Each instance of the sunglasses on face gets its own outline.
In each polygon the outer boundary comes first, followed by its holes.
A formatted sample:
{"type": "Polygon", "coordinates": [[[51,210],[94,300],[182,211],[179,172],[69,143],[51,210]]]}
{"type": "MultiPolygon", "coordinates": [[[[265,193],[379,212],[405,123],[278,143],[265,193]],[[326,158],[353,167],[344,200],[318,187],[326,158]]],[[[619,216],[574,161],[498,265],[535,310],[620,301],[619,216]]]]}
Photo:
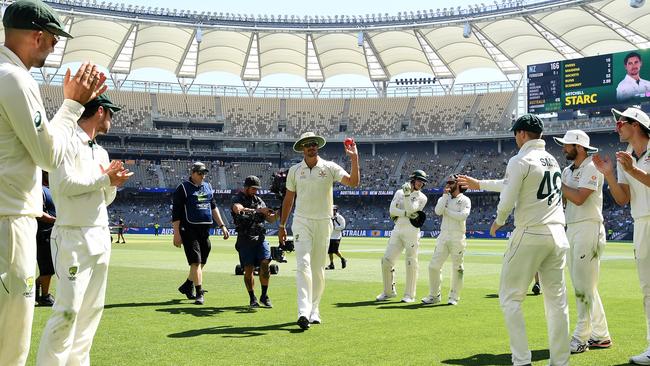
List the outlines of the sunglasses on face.
{"type": "Polygon", "coordinates": [[[317,147],[318,145],[318,143],[316,142],[307,142],[302,145],[305,148],[317,147]]]}
{"type": "Polygon", "coordinates": [[[207,173],[204,171],[196,171],[194,172],[200,175],[205,176],[207,173]]]}
{"type": "Polygon", "coordinates": [[[617,121],[616,124],[616,128],[619,129],[626,123],[630,123],[631,124],[636,121],[628,119],[624,117],[623,117],[617,121]]]}

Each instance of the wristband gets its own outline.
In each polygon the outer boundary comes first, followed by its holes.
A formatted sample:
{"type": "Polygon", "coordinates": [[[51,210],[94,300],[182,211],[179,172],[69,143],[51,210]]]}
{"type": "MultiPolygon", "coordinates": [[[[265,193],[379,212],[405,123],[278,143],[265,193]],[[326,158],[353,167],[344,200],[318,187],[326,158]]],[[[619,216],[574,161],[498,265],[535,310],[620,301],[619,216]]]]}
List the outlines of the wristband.
{"type": "Polygon", "coordinates": [[[223,224],[219,226],[219,228],[223,228],[226,227],[225,224],[223,224]]]}
{"type": "Polygon", "coordinates": [[[285,224],[281,224],[280,223],[279,228],[285,228],[286,227],[285,224]]]}

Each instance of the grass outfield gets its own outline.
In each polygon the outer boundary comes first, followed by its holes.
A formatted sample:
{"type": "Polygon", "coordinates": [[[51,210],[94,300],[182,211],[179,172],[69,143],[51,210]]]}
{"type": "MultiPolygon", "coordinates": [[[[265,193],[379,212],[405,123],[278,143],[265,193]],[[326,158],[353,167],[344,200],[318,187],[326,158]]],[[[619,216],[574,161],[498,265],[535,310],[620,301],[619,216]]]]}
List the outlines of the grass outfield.
{"type": "MultiPolygon", "coordinates": [[[[188,270],[182,250],[171,246],[171,236],[151,236],[131,235],[126,245],[114,245],[104,314],[91,351],[92,365],[249,365],[253,364],[302,365],[510,365],[507,335],[497,296],[500,265],[505,240],[470,240],[465,260],[465,284],[459,306],[406,304],[395,301],[377,303],[374,299],[381,291],[380,261],[387,239],[344,238],[340,248],[348,260],[348,268],[341,270],[339,261],[335,271],[326,271],[327,284],[321,307],[323,322],[302,333],[296,325],[295,257],[288,253],[289,263],[280,264],[280,274],[272,277],[269,292],[275,308],[250,310],[242,276],[233,275],[237,260],[233,237],[226,242],[213,236],[213,250],[204,274],[204,287],[208,289],[205,306],[195,306],[176,291],[188,270]]],[[[571,357],[571,365],[626,365],[629,356],[645,350],[645,321],[631,243],[609,243],[601,267],[600,292],[605,308],[614,345],[610,350],[593,350],[571,357]]],[[[535,365],[548,365],[548,347],[542,297],[529,296],[524,303],[529,341],[535,365]]],[[[418,299],[428,293],[427,265],[434,248],[434,239],[424,239],[421,245],[418,299]]],[[[50,308],[36,307],[31,350],[28,364],[33,366],[41,334],[50,312],[50,308]]],[[[398,294],[403,290],[404,266],[402,256],[397,264],[398,294]]],[[[445,302],[449,284],[449,263],[445,265],[443,294],[445,302]]],[[[575,300],[570,290],[571,331],[575,323],[575,300]]],[[[259,282],[255,290],[259,297],[259,282]]]]}

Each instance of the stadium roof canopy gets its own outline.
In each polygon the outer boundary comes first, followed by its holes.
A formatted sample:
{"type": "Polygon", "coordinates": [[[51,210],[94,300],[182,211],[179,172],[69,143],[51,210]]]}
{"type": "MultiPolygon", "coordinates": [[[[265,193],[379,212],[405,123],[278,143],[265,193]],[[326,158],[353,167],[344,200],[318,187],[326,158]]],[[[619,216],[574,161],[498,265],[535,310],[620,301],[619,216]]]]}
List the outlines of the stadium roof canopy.
{"type": "Polygon", "coordinates": [[[95,0],[61,0],[47,2],[59,11],[67,29],[76,38],[60,42],[46,63],[47,67],[57,68],[66,63],[90,60],[107,67],[112,74],[125,76],[134,70],[149,67],[170,71],[180,79],[192,79],[200,74],[213,71],[227,72],[239,75],[243,81],[255,82],[268,75],[282,73],[298,75],[311,83],[321,83],[332,76],[344,74],[364,75],[374,82],[384,83],[400,73],[417,72],[432,74],[440,81],[451,81],[461,72],[476,68],[495,68],[507,75],[523,75],[526,65],[531,64],[650,47],[650,6],[631,8],[626,0],[575,0],[526,2],[505,0],[496,0],[491,6],[473,6],[390,14],[370,14],[363,16],[309,17],[229,14],[134,6],[95,0]]]}

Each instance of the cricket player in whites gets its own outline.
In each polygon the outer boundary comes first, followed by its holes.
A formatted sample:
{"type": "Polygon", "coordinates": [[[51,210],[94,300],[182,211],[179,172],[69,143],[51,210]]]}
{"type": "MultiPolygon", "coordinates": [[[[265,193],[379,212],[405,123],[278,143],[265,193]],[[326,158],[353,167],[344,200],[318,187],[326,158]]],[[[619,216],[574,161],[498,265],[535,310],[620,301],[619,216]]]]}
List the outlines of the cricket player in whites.
{"type": "Polygon", "coordinates": [[[510,339],[513,365],[530,365],[532,356],[528,344],[522,304],[526,296],[528,287],[537,271],[540,276],[547,320],[550,356],[550,366],[565,366],[569,364],[569,318],[564,270],[569,244],[564,230],[565,218],[562,207],[561,182],[562,173],[555,158],[545,151],[545,141],[541,139],[544,123],[536,116],[528,114],[517,119],[512,127],[519,152],[509,160],[503,180],[479,180],[466,176],[459,176],[458,183],[467,188],[501,192],[495,221],[490,230],[491,236],[496,236],[496,231],[505,224],[507,218],[515,206],[514,219],[515,228],[509,241],[503,260],[500,282],[499,297],[510,339]]]}
{"type": "Polygon", "coordinates": [[[297,264],[296,275],[298,314],[297,324],[303,330],[308,330],[311,324],[320,324],[322,320],[320,316],[319,305],[325,286],[325,269],[329,239],[333,228],[332,220],[333,206],[333,183],[339,182],[349,187],[357,187],[360,181],[359,156],[355,142],[344,144],[344,152],[351,160],[351,170],[349,174],[339,165],[318,156],[318,150],[326,144],[325,139],[312,132],[305,132],[293,145],[294,152],[302,152],[304,158],[301,162],[292,166],[288,171],[286,185],[286,195],[283,201],[278,236],[280,244],[284,245],[287,237],[286,224],[295,201],[295,211],[291,228],[293,232],[297,264]]]}
{"type": "Polygon", "coordinates": [[[446,259],[451,255],[452,259],[452,268],[451,287],[447,304],[456,305],[460,299],[460,294],[463,284],[464,267],[463,263],[466,244],[465,234],[466,230],[466,220],[470,213],[471,207],[471,200],[463,194],[466,189],[457,184],[458,175],[454,174],[448,177],[444,188],[443,195],[439,198],[435,207],[435,213],[443,218],[440,229],[440,234],[437,239],[434,253],[429,264],[429,285],[430,291],[427,297],[422,298],[422,302],[426,304],[435,304],[440,302],[441,298],[442,267],[446,259]]]}
{"type": "Polygon", "coordinates": [[[34,281],[36,269],[36,238],[37,226],[35,218],[42,215],[41,167],[49,171],[57,168],[63,161],[65,153],[70,143],[77,120],[83,111],[83,104],[105,91],[105,77],[93,64],[83,63],[76,74],[72,75],[68,69],[63,79],[63,103],[52,119],[48,120],[38,84],[30,73],[31,68],[41,68],[62,37],[72,38],[53,9],[39,0],[18,0],[7,6],[2,17],[4,42],[0,47],[0,296],[0,365],[24,365],[29,353],[34,306],[34,281]]]}
{"type": "Polygon", "coordinates": [[[405,250],[406,277],[404,295],[401,301],[407,303],[413,303],[415,298],[418,269],[418,251],[420,235],[420,228],[413,225],[410,219],[418,218],[418,212],[423,210],[427,202],[427,196],[420,191],[428,181],[428,175],[423,170],[416,170],[410,176],[410,181],[404,184],[400,189],[396,191],[390,205],[390,215],[395,224],[383,257],[381,261],[383,285],[383,292],[376,297],[376,301],[384,301],[396,296],[395,281],[395,259],[405,250]]]}
{"type": "Polygon", "coordinates": [[[593,161],[599,171],[603,173],[608,184],[610,192],[617,204],[622,205],[629,203],[634,223],[633,243],[638,275],[643,296],[643,300],[647,324],[647,336],[648,348],[643,352],[630,358],[630,363],[641,365],[650,365],[650,244],[648,240],[650,235],[650,119],[647,114],[637,108],[628,108],[623,112],[611,109],[616,121],[616,129],[621,140],[628,143],[626,151],[620,151],[616,153],[618,180],[615,174],[612,160],[606,156],[594,156],[593,161]]]}
{"type": "Polygon", "coordinates": [[[503,260],[499,296],[509,334],[513,365],[531,365],[531,354],[527,340],[522,303],[526,296],[527,289],[536,272],[540,275],[547,319],[550,356],[550,364],[554,366],[569,366],[569,348],[568,329],[569,319],[564,269],[566,262],[566,253],[569,247],[564,227],[565,218],[562,206],[561,187],[561,171],[555,158],[545,151],[545,142],[541,138],[544,123],[536,116],[528,114],[519,118],[512,127],[519,152],[508,161],[495,221],[489,232],[495,237],[497,229],[503,226],[515,206],[514,221],[515,229],[511,237],[503,260]]]}
{"type": "Polygon", "coordinates": [[[570,343],[571,353],[580,353],[592,348],[610,348],[611,341],[604,310],[597,288],[599,275],[600,260],[605,244],[605,229],[603,225],[602,207],[603,197],[602,192],[604,180],[603,174],[598,171],[593,163],[590,154],[598,152],[597,148],[590,146],[590,137],[582,130],[570,130],[561,138],[554,137],[555,142],[562,146],[566,159],[574,162],[562,171],[562,192],[565,203],[566,231],[570,246],[568,254],[569,270],[575,291],[577,306],[577,324],[570,343]]]}
{"type": "Polygon", "coordinates": [[[106,134],[110,128],[113,113],[120,110],[105,94],[83,105],[85,109],[80,119],[62,165],[50,173],[50,181],[53,199],[57,208],[57,219],[51,235],[51,244],[54,257],[54,266],[58,281],[55,304],[42,336],[36,360],[38,366],[90,365],[90,348],[103,311],[111,247],[107,206],[111,204],[116,195],[116,188],[123,185],[133,173],[125,169],[120,161],[109,161],[108,153],[94,141],[97,135],[106,134]]]}

